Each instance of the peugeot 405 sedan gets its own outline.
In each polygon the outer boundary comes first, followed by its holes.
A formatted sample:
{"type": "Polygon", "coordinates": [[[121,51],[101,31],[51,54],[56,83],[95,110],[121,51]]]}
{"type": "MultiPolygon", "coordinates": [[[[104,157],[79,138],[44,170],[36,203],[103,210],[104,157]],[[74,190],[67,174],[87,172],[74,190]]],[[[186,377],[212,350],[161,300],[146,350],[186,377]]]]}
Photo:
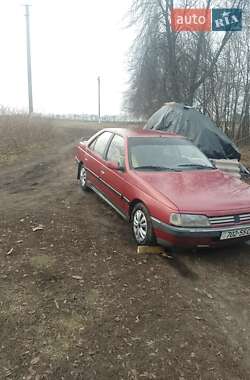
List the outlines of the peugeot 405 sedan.
{"type": "Polygon", "coordinates": [[[138,245],[149,245],[157,243],[161,245],[178,247],[209,247],[250,239],[250,186],[238,179],[232,177],[215,168],[208,158],[194,145],[187,139],[181,136],[155,131],[132,129],[115,129],[111,128],[102,130],[93,136],[87,141],[82,140],[76,148],[77,174],[82,190],[93,190],[131,224],[134,238],[138,245]]]}

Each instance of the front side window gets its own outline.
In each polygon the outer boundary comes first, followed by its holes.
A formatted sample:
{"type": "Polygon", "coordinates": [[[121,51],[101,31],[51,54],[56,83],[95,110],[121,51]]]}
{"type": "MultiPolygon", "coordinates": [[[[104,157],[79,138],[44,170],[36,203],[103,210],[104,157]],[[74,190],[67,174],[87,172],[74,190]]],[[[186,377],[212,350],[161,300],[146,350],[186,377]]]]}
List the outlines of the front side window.
{"type": "Polygon", "coordinates": [[[112,161],[117,163],[121,166],[119,167],[124,167],[125,157],[124,138],[118,135],[115,135],[110,145],[109,149],[107,153],[107,159],[108,161],[112,161]]]}
{"type": "Polygon", "coordinates": [[[110,132],[104,132],[96,138],[90,145],[89,148],[98,154],[103,157],[107,144],[109,141],[112,135],[112,133],[110,132]]]}
{"type": "Polygon", "coordinates": [[[132,137],[128,139],[128,144],[130,165],[133,169],[142,170],[170,170],[177,171],[190,170],[211,169],[215,169],[209,160],[198,148],[189,141],[181,138],[167,137],[132,137]]]}

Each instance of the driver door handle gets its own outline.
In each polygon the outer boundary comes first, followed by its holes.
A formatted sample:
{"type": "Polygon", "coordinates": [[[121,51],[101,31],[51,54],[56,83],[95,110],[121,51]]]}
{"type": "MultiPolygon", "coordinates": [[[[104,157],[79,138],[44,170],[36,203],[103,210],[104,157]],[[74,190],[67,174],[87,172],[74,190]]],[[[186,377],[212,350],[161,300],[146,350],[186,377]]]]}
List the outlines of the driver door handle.
{"type": "Polygon", "coordinates": [[[106,173],[104,172],[106,171],[102,170],[100,171],[101,175],[104,175],[106,173]]]}

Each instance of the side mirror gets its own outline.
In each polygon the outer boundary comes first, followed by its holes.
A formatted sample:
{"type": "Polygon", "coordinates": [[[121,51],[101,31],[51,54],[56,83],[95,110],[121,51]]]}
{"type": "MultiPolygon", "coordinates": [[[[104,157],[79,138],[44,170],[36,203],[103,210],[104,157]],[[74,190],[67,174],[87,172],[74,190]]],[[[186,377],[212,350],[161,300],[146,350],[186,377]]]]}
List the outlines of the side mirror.
{"type": "Polygon", "coordinates": [[[111,161],[108,161],[107,164],[106,164],[109,169],[116,170],[121,170],[121,171],[125,169],[119,165],[119,163],[111,161]]]}
{"type": "Polygon", "coordinates": [[[80,140],[80,144],[86,145],[88,141],[86,138],[82,137],[80,140]]]}
{"type": "Polygon", "coordinates": [[[214,168],[217,168],[215,163],[213,159],[209,159],[210,163],[212,164],[214,168]]]}

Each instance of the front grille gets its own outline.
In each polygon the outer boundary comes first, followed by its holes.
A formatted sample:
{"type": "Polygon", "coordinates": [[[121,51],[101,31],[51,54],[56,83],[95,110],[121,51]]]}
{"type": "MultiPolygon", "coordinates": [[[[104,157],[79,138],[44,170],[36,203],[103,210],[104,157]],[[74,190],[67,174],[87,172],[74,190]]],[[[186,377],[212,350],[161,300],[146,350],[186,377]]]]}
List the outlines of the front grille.
{"type": "Polygon", "coordinates": [[[213,217],[209,217],[209,220],[211,225],[230,224],[236,224],[250,222],[250,214],[242,214],[238,215],[226,216],[213,217]]]}

